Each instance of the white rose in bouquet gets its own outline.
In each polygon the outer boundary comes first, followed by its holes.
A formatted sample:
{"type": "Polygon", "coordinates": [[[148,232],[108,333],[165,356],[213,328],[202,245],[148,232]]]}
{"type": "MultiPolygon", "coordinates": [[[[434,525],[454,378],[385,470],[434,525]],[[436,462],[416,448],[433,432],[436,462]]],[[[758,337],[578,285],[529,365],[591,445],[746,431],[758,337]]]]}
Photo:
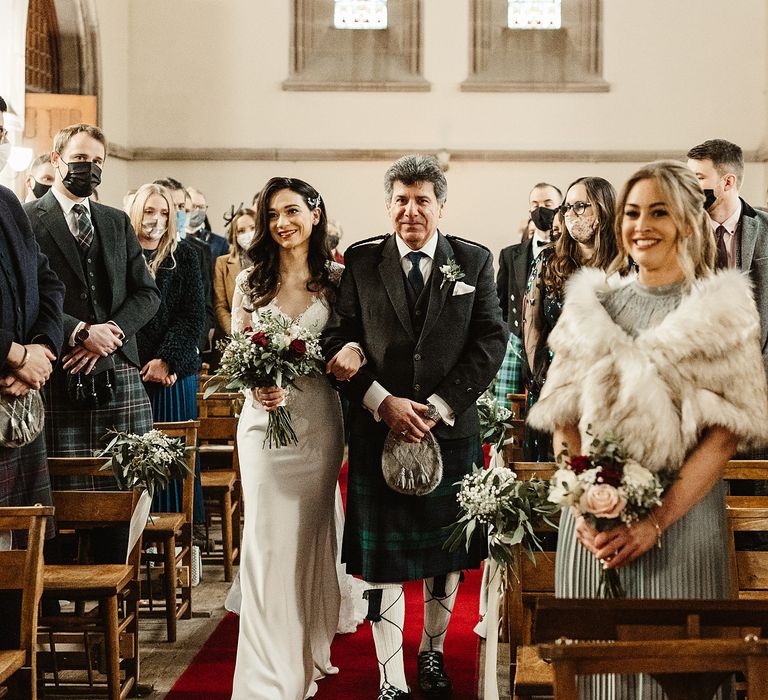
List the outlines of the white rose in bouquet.
{"type": "Polygon", "coordinates": [[[623,476],[622,481],[629,487],[640,490],[645,490],[653,487],[657,480],[655,476],[651,471],[644,467],[634,460],[629,459],[624,462],[623,476]]]}
{"type": "Polygon", "coordinates": [[[561,468],[556,471],[551,480],[551,486],[547,501],[564,506],[569,506],[574,504],[580,495],[581,491],[578,477],[571,469],[561,468]]]}

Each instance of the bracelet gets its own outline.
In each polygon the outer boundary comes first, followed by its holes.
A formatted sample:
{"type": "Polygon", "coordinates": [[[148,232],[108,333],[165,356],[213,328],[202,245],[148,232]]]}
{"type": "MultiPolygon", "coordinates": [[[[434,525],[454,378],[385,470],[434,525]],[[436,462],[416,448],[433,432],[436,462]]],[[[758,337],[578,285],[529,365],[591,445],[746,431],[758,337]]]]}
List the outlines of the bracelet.
{"type": "Polygon", "coordinates": [[[364,361],[365,357],[361,349],[353,345],[349,345],[348,347],[358,354],[359,358],[360,358],[361,362],[364,361]]]}
{"type": "Polygon", "coordinates": [[[29,353],[28,349],[26,345],[22,345],[24,352],[23,356],[20,362],[16,365],[11,365],[11,369],[16,370],[23,368],[26,364],[28,360],[29,353]]]}
{"type": "Polygon", "coordinates": [[[649,516],[652,520],[654,526],[656,530],[656,547],[661,549],[662,545],[662,536],[663,532],[659,524],[654,512],[649,512],[649,516]]]}

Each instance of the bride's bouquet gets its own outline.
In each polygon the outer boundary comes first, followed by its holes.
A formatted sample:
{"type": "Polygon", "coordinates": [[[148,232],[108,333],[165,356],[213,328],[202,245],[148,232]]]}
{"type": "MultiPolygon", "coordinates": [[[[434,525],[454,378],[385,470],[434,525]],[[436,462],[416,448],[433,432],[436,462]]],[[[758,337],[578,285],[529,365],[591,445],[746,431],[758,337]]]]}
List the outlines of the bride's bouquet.
{"type": "MultiPolygon", "coordinates": [[[[219,343],[222,354],[219,369],[207,383],[204,394],[206,398],[218,390],[251,390],[255,388],[276,386],[282,388],[294,387],[297,377],[323,376],[325,366],[319,342],[319,335],[294,323],[282,314],[265,311],[260,315],[257,323],[231,335],[229,339],[219,343]]],[[[298,439],[291,423],[290,411],[282,405],[268,414],[268,425],[263,445],[272,448],[298,444],[298,439]]]]}
{"type": "MultiPolygon", "coordinates": [[[[661,496],[674,479],[670,472],[654,473],[626,456],[621,439],[608,432],[603,438],[592,436],[588,429],[587,433],[592,439],[589,454],[570,456],[566,445],[556,459],[559,467],[551,479],[548,500],[563,508],[570,506],[577,515],[583,516],[592,527],[601,532],[608,531],[622,524],[629,526],[650,513],[653,509],[661,504],[661,496]]],[[[625,593],[617,570],[603,568],[598,593],[600,598],[624,598],[625,593]]]]}

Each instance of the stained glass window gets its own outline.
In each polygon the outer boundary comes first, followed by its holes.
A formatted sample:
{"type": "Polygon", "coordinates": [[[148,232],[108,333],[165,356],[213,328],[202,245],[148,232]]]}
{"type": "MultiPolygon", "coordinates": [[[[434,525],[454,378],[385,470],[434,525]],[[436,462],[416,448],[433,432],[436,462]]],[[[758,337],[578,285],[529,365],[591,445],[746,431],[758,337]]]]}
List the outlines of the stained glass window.
{"type": "Polygon", "coordinates": [[[514,29],[561,29],[561,0],[508,0],[508,27],[514,29]]]}
{"type": "Polygon", "coordinates": [[[387,29],[387,0],[335,0],[334,25],[336,29],[387,29]]]}

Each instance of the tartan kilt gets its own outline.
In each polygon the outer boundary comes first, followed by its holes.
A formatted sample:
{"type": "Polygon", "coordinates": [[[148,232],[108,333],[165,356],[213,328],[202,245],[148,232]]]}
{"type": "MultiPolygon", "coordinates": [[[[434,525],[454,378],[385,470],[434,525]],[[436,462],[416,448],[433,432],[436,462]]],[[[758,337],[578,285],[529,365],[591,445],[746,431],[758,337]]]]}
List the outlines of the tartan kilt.
{"type": "MultiPolygon", "coordinates": [[[[43,396],[46,404],[45,425],[45,440],[49,457],[97,456],[109,442],[107,432],[110,428],[137,434],[143,434],[152,429],[152,414],[150,402],[137,368],[115,353],[115,380],[114,397],[109,404],[99,409],[87,410],[75,406],[66,394],[67,370],[57,369],[43,389],[43,396]]],[[[52,481],[54,489],[69,490],[117,490],[117,483],[111,480],[91,477],[54,477],[52,481]]]]}
{"type": "MultiPolygon", "coordinates": [[[[0,447],[0,507],[43,505],[52,505],[52,499],[49,475],[46,458],[46,448],[44,435],[42,432],[33,442],[20,448],[0,447]]],[[[46,537],[52,537],[54,533],[53,519],[48,518],[46,524],[46,537]]]]}
{"type": "Polygon", "coordinates": [[[451,525],[458,519],[457,482],[472,470],[472,464],[483,465],[483,456],[479,436],[451,440],[439,439],[443,463],[443,479],[435,490],[424,496],[408,496],[395,492],[386,485],[381,471],[381,455],[388,428],[382,423],[376,425],[375,431],[366,430],[361,433],[352,428],[349,443],[349,462],[346,518],[342,550],[342,561],[346,564],[348,573],[362,576],[365,581],[373,583],[395,583],[422,579],[464,569],[477,568],[487,555],[486,543],[475,537],[468,553],[463,545],[451,553],[443,547],[451,525]]]}

